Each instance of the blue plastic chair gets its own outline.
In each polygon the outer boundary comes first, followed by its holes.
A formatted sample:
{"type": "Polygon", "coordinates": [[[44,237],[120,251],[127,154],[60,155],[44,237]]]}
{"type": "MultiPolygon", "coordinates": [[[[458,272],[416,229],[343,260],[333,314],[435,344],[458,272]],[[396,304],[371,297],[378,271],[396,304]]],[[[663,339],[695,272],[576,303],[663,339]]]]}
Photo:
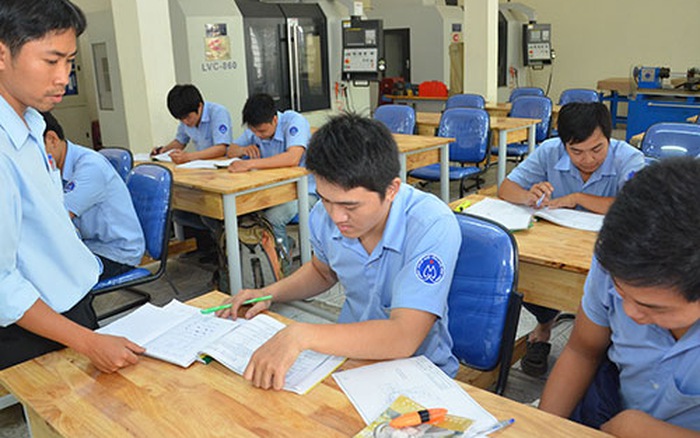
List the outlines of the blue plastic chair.
{"type": "Polygon", "coordinates": [[[121,148],[111,147],[100,149],[98,152],[106,158],[112,165],[123,180],[126,181],[127,176],[133,167],[133,157],[131,151],[121,148]]]}
{"type": "Polygon", "coordinates": [[[475,108],[484,109],[485,105],[485,100],[483,96],[476,94],[458,94],[452,96],[448,98],[445,105],[445,109],[460,108],[460,107],[475,108]]]}
{"type": "Polygon", "coordinates": [[[599,102],[599,96],[596,90],[589,89],[567,89],[561,93],[559,101],[559,105],[563,105],[574,102],[586,103],[599,102]]]}
{"type": "Polygon", "coordinates": [[[700,125],[688,123],[663,122],[657,123],[648,128],[644,136],[641,144],[641,148],[645,156],[656,159],[661,159],[678,156],[700,157],[700,125]]]}
{"type": "Polygon", "coordinates": [[[544,92],[541,88],[537,87],[520,87],[512,90],[509,98],[509,102],[514,102],[518,98],[522,96],[545,96],[544,92]]]}
{"type": "MultiPolygon", "coordinates": [[[[476,187],[480,188],[480,181],[479,176],[487,170],[487,166],[481,167],[478,164],[485,161],[490,141],[490,120],[489,115],[484,109],[470,108],[454,108],[445,111],[441,117],[437,135],[441,137],[453,138],[457,140],[449,144],[449,156],[450,162],[458,162],[462,166],[449,166],[449,173],[450,181],[460,180],[460,198],[465,194],[465,181],[473,177],[476,181],[476,187]],[[471,166],[463,166],[466,164],[475,164],[471,166]]],[[[440,181],[440,164],[437,163],[415,169],[408,173],[411,177],[427,181],[440,181]]]]}
{"type": "MultiPolygon", "coordinates": [[[[542,96],[523,96],[518,98],[513,102],[509,117],[514,117],[540,119],[542,121],[536,125],[536,132],[535,139],[536,143],[540,143],[549,137],[551,125],[552,109],[552,103],[549,98],[542,96]]],[[[507,146],[507,157],[513,157],[519,162],[523,160],[529,149],[527,143],[512,143],[507,146]]],[[[498,147],[493,147],[491,151],[491,155],[498,155],[498,147]]]]}
{"type": "Polygon", "coordinates": [[[376,108],[374,115],[375,119],[380,121],[386,125],[392,133],[399,134],[406,134],[410,135],[414,134],[416,117],[414,109],[410,106],[406,105],[383,105],[376,108]]]}
{"type": "Polygon", "coordinates": [[[496,394],[503,394],[507,381],[522,301],[522,294],[516,291],[518,275],[518,255],[517,244],[511,233],[501,225],[489,220],[466,214],[455,213],[461,230],[462,240],[452,283],[448,298],[448,328],[453,340],[453,352],[462,364],[483,371],[493,370],[500,365],[498,378],[495,390],[496,394]]]}
{"type": "Polygon", "coordinates": [[[132,198],[132,201],[144,234],[147,254],[153,259],[160,262],[158,269],[154,272],[144,268],[135,268],[118,276],[100,281],[92,290],[93,295],[100,295],[121,289],[127,289],[139,295],[139,299],[101,315],[100,319],[112,316],[149,301],[151,297],[148,293],[131,289],[135,286],[157,280],[165,273],[171,225],[171,209],[172,175],[169,169],[156,164],[143,164],[132,169],[127,177],[126,184],[132,198]]]}

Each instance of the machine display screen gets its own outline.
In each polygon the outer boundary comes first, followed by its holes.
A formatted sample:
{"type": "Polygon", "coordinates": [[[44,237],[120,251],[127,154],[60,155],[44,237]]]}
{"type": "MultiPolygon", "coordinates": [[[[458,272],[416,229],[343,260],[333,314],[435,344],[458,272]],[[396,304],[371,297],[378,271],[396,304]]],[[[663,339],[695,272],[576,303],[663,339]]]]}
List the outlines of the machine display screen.
{"type": "Polygon", "coordinates": [[[533,42],[540,42],[541,40],[541,32],[538,30],[531,30],[530,35],[530,41],[533,42]]]}

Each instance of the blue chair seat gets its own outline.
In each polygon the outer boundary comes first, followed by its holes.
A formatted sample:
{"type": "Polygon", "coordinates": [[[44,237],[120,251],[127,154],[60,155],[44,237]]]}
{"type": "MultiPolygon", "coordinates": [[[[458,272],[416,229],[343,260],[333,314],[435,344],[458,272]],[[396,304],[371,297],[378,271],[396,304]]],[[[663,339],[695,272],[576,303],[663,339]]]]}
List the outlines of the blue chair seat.
{"type": "MultiPolygon", "coordinates": [[[[409,174],[411,177],[425,180],[436,181],[440,179],[440,164],[437,163],[429,165],[413,170],[409,174]]],[[[484,169],[474,166],[461,167],[457,166],[449,166],[449,178],[451,181],[458,180],[483,173],[484,169]]]]}
{"type": "Polygon", "coordinates": [[[120,275],[103,280],[96,284],[93,289],[93,293],[99,293],[103,289],[116,287],[150,276],[151,272],[144,268],[135,268],[120,275]]]}
{"type": "MultiPolygon", "coordinates": [[[[528,154],[529,148],[527,144],[517,143],[512,143],[507,146],[507,150],[506,155],[509,157],[516,157],[520,158],[528,154]]],[[[491,154],[498,156],[498,147],[491,147],[491,154]]]]}

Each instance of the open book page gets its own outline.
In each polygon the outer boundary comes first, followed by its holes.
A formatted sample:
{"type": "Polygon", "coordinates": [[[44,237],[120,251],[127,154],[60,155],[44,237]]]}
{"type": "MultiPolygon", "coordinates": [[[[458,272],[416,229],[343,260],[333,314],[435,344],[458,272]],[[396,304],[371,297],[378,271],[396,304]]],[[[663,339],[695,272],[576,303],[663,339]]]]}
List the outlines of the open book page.
{"type": "Polygon", "coordinates": [[[134,153],[133,155],[133,159],[135,162],[142,161],[151,161],[151,157],[150,153],[134,153]]]}
{"type": "MultiPolygon", "coordinates": [[[[202,351],[228,368],[241,375],[243,374],[251,357],[256,350],[286,325],[266,315],[259,315],[245,322],[233,332],[223,337],[215,343],[208,346],[202,351]]],[[[309,350],[304,350],[286,374],[284,389],[299,394],[304,394],[327,376],[343,362],[344,358],[317,353],[309,350]]]]}
{"type": "Polygon", "coordinates": [[[532,210],[526,207],[510,203],[502,200],[490,198],[486,198],[465,209],[464,212],[491,220],[500,224],[512,231],[527,229],[530,225],[532,217],[532,210]]]}
{"type": "Polygon", "coordinates": [[[166,152],[151,156],[150,158],[155,161],[170,162],[172,162],[172,157],[171,159],[170,154],[176,149],[172,149],[166,152]]]}
{"type": "Polygon", "coordinates": [[[194,160],[186,163],[180,164],[176,166],[177,168],[190,169],[211,169],[224,168],[228,167],[231,163],[235,161],[240,160],[240,158],[230,158],[228,159],[206,160],[194,160]]]}
{"type": "Polygon", "coordinates": [[[145,304],[129,314],[97,330],[98,333],[125,337],[138,345],[142,346],[189,318],[192,315],[183,310],[180,306],[191,307],[174,300],[170,304],[164,307],[157,307],[149,303],[145,304]]]}
{"type": "Polygon", "coordinates": [[[396,398],[402,395],[424,406],[432,408],[445,408],[450,414],[474,420],[473,427],[478,428],[489,426],[497,420],[461,388],[458,384],[424,356],[403,359],[382,362],[333,374],[334,379],[345,393],[364,420],[367,425],[384,412],[396,398]]]}
{"type": "Polygon", "coordinates": [[[598,232],[602,226],[604,217],[603,215],[582,211],[564,208],[556,209],[545,208],[534,212],[535,216],[546,220],[561,226],[588,231],[598,232]]]}

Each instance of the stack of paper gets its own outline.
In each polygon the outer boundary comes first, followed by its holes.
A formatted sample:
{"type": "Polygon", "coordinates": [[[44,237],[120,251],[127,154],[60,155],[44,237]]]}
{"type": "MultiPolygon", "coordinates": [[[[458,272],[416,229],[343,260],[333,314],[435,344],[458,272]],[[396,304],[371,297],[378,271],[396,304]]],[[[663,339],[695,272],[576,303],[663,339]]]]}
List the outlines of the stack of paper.
{"type": "Polygon", "coordinates": [[[235,161],[240,160],[240,158],[231,158],[229,159],[207,160],[194,160],[186,163],[180,164],[176,166],[177,168],[196,169],[211,169],[224,168],[228,167],[231,163],[235,161]]]}

